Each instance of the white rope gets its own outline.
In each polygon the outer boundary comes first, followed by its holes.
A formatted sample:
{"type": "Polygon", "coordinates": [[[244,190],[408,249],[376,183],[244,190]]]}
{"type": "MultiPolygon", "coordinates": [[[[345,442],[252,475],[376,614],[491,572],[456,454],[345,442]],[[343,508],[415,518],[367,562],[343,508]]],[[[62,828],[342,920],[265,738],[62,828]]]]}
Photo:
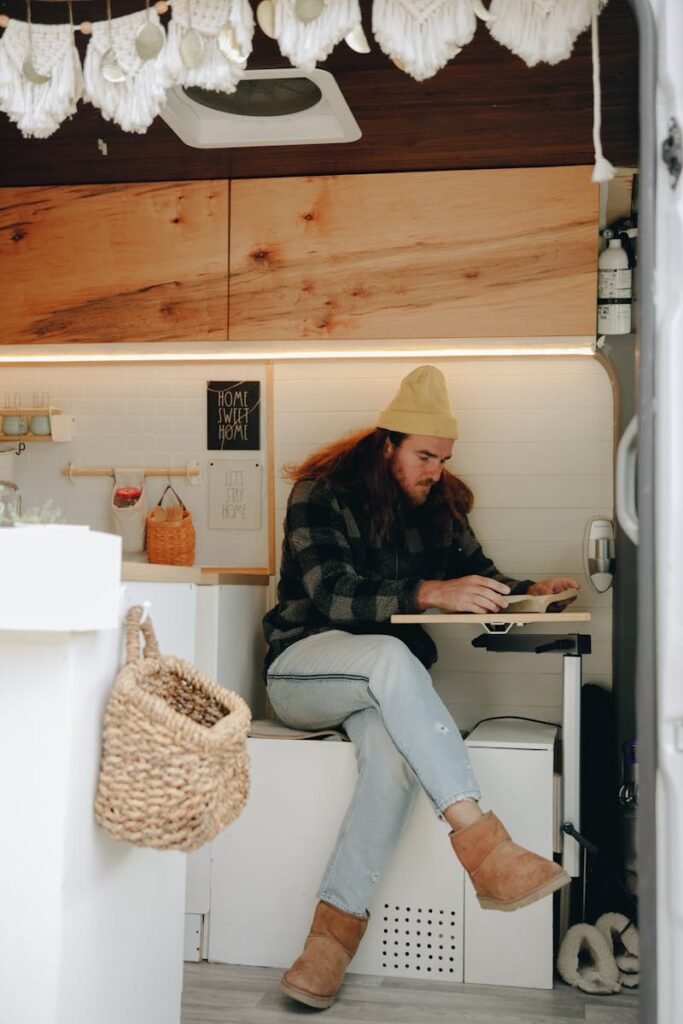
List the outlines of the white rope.
{"type": "Polygon", "coordinates": [[[595,182],[605,182],[610,180],[614,177],[615,171],[613,165],[607,160],[603,154],[601,138],[601,97],[600,64],[598,29],[598,19],[597,10],[594,10],[591,21],[591,37],[593,84],[593,141],[595,156],[595,164],[591,179],[595,182]]]}

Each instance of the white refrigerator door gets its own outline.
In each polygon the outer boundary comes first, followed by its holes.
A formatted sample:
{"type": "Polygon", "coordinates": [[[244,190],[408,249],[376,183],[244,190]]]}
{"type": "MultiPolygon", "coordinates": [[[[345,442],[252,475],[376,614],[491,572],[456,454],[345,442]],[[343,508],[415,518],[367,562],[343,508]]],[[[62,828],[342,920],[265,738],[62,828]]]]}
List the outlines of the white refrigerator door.
{"type": "MultiPolygon", "coordinates": [[[[666,163],[660,158],[657,165],[656,268],[654,281],[656,317],[656,445],[655,472],[657,645],[658,705],[658,769],[657,822],[658,867],[658,1024],[677,1024],[683,1012],[683,744],[683,615],[680,595],[683,578],[683,296],[683,174],[675,186],[666,163]]],[[[659,143],[668,137],[672,117],[683,129],[683,6],[679,0],[653,0],[658,35],[657,136],[659,143]]]]}

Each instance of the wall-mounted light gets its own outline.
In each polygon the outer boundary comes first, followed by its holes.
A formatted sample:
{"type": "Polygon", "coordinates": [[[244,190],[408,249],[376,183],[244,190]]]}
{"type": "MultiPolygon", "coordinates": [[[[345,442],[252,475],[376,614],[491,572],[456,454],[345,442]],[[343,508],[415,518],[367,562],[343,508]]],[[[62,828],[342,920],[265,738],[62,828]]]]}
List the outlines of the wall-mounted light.
{"type": "Polygon", "coordinates": [[[28,365],[132,363],[209,363],[232,362],[406,358],[427,359],[468,358],[487,358],[592,357],[595,353],[595,337],[581,337],[564,338],[498,339],[476,339],[346,342],[326,346],[320,342],[261,342],[169,343],[75,345],[71,346],[30,345],[20,346],[0,346],[0,365],[28,365]]]}

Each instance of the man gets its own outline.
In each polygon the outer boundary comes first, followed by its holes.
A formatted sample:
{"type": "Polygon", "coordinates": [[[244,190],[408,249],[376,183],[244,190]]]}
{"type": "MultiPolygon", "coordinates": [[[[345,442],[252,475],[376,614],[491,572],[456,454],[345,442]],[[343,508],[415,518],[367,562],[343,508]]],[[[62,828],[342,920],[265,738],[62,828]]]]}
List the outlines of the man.
{"type": "Polygon", "coordinates": [[[403,380],[396,396],[379,417],[376,427],[321,449],[290,473],[295,482],[288,504],[277,605],[263,620],[268,649],[265,671],[270,700],[281,721],[293,727],[313,730],[341,725],[355,745],[359,779],[321,885],[312,928],[302,954],[282,979],[282,991],[300,1002],[320,1009],[331,1005],[366,928],[371,895],[409,817],[419,786],[448,825],[453,849],[470,876],[483,908],[514,910],[547,895],[570,881],[560,866],[514,844],[495,814],[478,809],[479,790],[458,728],[432,686],[428,670],[438,656],[433,641],[421,626],[391,624],[391,615],[437,608],[445,612],[498,612],[506,608],[509,593],[550,594],[579,586],[572,578],[520,582],[504,576],[484,554],[467,521],[473,498],[468,486],[444,469],[458,434],[442,373],[432,366],[420,366],[403,380]]]}

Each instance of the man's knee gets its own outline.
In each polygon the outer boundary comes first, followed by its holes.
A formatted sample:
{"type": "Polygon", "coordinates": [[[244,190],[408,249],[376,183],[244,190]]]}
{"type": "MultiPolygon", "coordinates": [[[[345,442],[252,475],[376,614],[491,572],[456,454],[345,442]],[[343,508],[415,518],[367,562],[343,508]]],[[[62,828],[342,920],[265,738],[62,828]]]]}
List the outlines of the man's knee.
{"type": "Polygon", "coordinates": [[[370,690],[378,701],[391,697],[396,693],[404,699],[417,693],[421,687],[432,687],[431,677],[420,661],[401,640],[390,636],[376,636],[376,655],[370,679],[370,690]]]}

